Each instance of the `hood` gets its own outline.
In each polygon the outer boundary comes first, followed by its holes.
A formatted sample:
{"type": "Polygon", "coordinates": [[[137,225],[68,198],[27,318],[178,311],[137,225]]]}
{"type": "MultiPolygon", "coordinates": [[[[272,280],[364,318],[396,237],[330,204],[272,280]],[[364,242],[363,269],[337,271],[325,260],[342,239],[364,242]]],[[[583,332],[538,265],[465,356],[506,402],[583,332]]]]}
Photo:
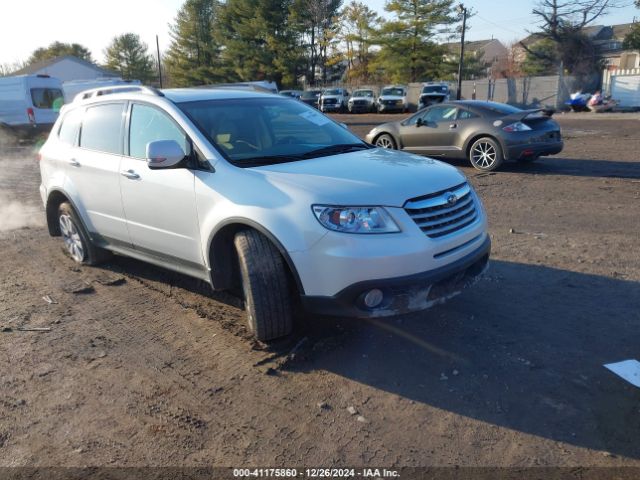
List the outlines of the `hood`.
{"type": "Polygon", "coordinates": [[[379,100],[404,100],[404,96],[390,95],[381,95],[379,98],[379,100]]]}
{"type": "Polygon", "coordinates": [[[264,175],[268,181],[286,191],[294,189],[309,193],[316,203],[334,205],[375,205],[395,207],[402,207],[409,199],[450,188],[463,182],[465,178],[459,170],[445,163],[421,156],[385,149],[372,149],[344,154],[282,164],[254,168],[253,171],[264,175]]]}
{"type": "Polygon", "coordinates": [[[362,100],[373,101],[374,99],[373,97],[359,96],[353,96],[349,98],[351,99],[349,100],[362,100]]]}

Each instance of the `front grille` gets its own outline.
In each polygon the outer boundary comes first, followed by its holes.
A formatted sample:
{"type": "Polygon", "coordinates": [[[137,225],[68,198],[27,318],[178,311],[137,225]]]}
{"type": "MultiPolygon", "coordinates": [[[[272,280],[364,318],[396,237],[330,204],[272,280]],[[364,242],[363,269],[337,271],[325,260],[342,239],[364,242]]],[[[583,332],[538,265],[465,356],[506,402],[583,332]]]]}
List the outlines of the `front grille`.
{"type": "Polygon", "coordinates": [[[422,231],[430,238],[439,238],[453,233],[462,229],[476,221],[478,217],[477,207],[470,187],[466,182],[450,189],[410,200],[404,206],[405,210],[411,217],[422,231]]]}
{"type": "Polygon", "coordinates": [[[367,105],[367,101],[365,100],[354,100],[353,103],[354,105],[361,106],[365,106],[367,105]]]}
{"type": "Polygon", "coordinates": [[[337,99],[333,98],[326,98],[328,99],[323,99],[323,104],[335,104],[337,103],[337,99]]]}

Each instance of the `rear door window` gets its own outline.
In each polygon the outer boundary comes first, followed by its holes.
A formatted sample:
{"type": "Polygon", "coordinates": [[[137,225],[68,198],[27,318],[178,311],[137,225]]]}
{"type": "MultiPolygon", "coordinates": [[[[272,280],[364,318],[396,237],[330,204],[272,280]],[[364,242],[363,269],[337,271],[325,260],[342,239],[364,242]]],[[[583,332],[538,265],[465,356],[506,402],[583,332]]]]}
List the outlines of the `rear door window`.
{"type": "Polygon", "coordinates": [[[129,130],[129,156],[142,159],[146,158],[146,148],[148,143],[160,140],[175,140],[183,149],[185,153],[189,154],[187,136],[168,115],[156,108],[147,105],[137,104],[133,104],[129,130]]]}
{"type": "Polygon", "coordinates": [[[32,88],[30,91],[33,105],[35,108],[44,109],[52,109],[58,112],[64,103],[64,99],[62,90],[49,88],[32,88]]]}
{"type": "Polygon", "coordinates": [[[76,109],[67,113],[62,120],[62,123],[58,134],[60,141],[70,145],[76,145],[77,137],[82,119],[83,109],[76,109]]]}
{"type": "Polygon", "coordinates": [[[82,123],[80,138],[80,146],[83,148],[114,154],[122,154],[122,135],[123,103],[110,103],[87,108],[82,123]]]}

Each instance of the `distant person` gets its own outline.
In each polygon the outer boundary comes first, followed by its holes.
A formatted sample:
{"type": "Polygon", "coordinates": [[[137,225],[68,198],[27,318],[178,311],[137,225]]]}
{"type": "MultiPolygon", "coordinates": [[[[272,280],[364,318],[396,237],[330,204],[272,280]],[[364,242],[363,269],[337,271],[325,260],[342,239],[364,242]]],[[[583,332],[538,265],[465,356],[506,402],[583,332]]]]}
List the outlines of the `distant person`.
{"type": "Polygon", "coordinates": [[[602,105],[603,101],[603,97],[602,96],[601,91],[598,90],[593,94],[588,103],[589,106],[593,106],[602,105]]]}

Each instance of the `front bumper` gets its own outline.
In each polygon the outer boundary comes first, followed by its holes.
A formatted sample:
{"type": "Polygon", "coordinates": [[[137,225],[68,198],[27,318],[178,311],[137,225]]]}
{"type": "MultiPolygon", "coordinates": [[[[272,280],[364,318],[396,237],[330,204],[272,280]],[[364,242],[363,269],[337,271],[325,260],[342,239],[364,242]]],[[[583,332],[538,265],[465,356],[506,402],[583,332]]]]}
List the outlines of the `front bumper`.
{"type": "Polygon", "coordinates": [[[407,276],[359,282],[349,286],[332,296],[301,296],[302,304],[307,311],[326,315],[366,318],[392,316],[426,309],[444,302],[460,293],[464,288],[474,283],[487,267],[490,254],[491,242],[488,234],[483,243],[474,251],[451,263],[432,270],[407,276]],[[384,300],[379,307],[371,309],[364,306],[363,296],[372,289],[380,289],[384,294],[384,300]]]}
{"type": "Polygon", "coordinates": [[[339,103],[335,104],[321,104],[319,109],[323,112],[333,111],[337,111],[342,110],[342,104],[339,103]]]}
{"type": "Polygon", "coordinates": [[[378,104],[378,108],[377,106],[379,112],[402,112],[406,109],[404,104],[378,104]]]}

